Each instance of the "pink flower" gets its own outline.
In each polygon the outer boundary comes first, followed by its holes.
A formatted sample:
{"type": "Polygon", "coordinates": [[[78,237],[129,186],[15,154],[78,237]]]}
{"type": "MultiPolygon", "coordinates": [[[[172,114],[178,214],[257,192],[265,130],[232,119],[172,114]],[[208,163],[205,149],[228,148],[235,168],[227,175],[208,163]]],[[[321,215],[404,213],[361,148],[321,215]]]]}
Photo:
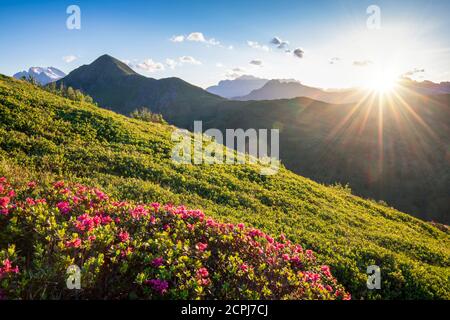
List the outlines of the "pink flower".
{"type": "Polygon", "coordinates": [[[127,247],[126,249],[121,252],[121,256],[124,257],[125,257],[133,252],[133,248],[131,247],[127,247]]]}
{"type": "Polygon", "coordinates": [[[0,267],[0,279],[7,275],[12,273],[17,274],[19,273],[19,269],[18,266],[14,267],[12,267],[12,265],[9,259],[5,259],[2,263],[3,265],[4,266],[0,267]]]}
{"type": "Polygon", "coordinates": [[[197,276],[201,278],[206,278],[210,275],[209,274],[208,270],[204,267],[200,268],[197,272],[197,276]]]}
{"type": "Polygon", "coordinates": [[[282,257],[283,260],[288,261],[290,260],[290,256],[287,254],[283,254],[282,257]]]}
{"type": "Polygon", "coordinates": [[[77,238],[71,241],[67,241],[65,245],[66,247],[67,248],[76,248],[80,247],[82,243],[81,239],[77,238]]]}
{"type": "Polygon", "coordinates": [[[275,240],[271,237],[267,235],[266,238],[266,239],[271,245],[274,241],[275,240]]]}
{"type": "Polygon", "coordinates": [[[249,268],[247,264],[243,263],[240,267],[240,268],[243,272],[247,272],[249,268]]]}
{"type": "Polygon", "coordinates": [[[35,203],[34,199],[28,197],[27,199],[26,197],[26,203],[31,206],[35,205],[35,203]]]}
{"type": "Polygon", "coordinates": [[[150,280],[146,280],[145,283],[151,286],[153,290],[155,290],[157,293],[162,294],[166,293],[169,285],[167,281],[158,279],[152,279],[150,280]]]}
{"type": "Polygon", "coordinates": [[[0,197],[0,207],[5,208],[5,210],[7,206],[10,202],[10,198],[8,197],[0,197]]]}
{"type": "Polygon", "coordinates": [[[61,214],[67,214],[71,209],[68,202],[66,201],[62,201],[60,202],[56,205],[59,210],[61,214]]]}
{"type": "Polygon", "coordinates": [[[65,186],[64,181],[58,181],[54,183],[53,187],[56,189],[60,189],[64,187],[65,186]]]}
{"type": "Polygon", "coordinates": [[[127,232],[120,232],[118,235],[119,238],[121,242],[125,242],[129,240],[130,236],[129,238],[129,233],[127,232]]]}
{"type": "Polygon", "coordinates": [[[31,181],[27,183],[27,187],[29,188],[33,188],[32,189],[36,187],[37,183],[35,181],[31,181]]]}
{"type": "MultiPolygon", "coordinates": [[[[112,222],[113,221],[111,217],[109,216],[101,216],[101,223],[104,224],[108,224],[112,222]]],[[[117,222],[120,222],[120,219],[119,218],[115,218],[119,221],[117,222]]]]}
{"type": "Polygon", "coordinates": [[[157,267],[159,267],[163,265],[164,263],[164,259],[160,257],[153,259],[152,263],[151,261],[152,266],[157,267]]]}
{"type": "Polygon", "coordinates": [[[156,212],[158,211],[161,205],[158,203],[152,203],[151,205],[156,212]]]}
{"type": "Polygon", "coordinates": [[[324,265],[321,268],[321,270],[324,274],[326,277],[331,277],[331,274],[329,266],[324,265]]]}
{"type": "Polygon", "coordinates": [[[240,223],[236,226],[241,230],[243,230],[245,226],[243,223],[240,223]]]}
{"type": "Polygon", "coordinates": [[[131,216],[135,219],[140,219],[140,217],[148,215],[148,210],[147,210],[141,205],[139,205],[135,207],[136,208],[130,210],[130,212],[131,216]]]}
{"type": "Polygon", "coordinates": [[[205,243],[198,242],[200,243],[197,243],[195,247],[196,247],[196,249],[200,251],[201,252],[202,252],[209,246],[205,243]]]}
{"type": "Polygon", "coordinates": [[[100,201],[107,200],[108,200],[108,196],[104,193],[101,191],[97,189],[94,190],[94,191],[97,197],[100,201]]]}

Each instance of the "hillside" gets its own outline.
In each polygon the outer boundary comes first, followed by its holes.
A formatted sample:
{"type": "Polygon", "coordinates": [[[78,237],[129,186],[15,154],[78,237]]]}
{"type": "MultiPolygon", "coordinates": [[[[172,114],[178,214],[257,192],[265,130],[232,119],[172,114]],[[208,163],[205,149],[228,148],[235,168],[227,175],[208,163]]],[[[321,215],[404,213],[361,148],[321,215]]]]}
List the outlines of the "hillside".
{"type": "Polygon", "coordinates": [[[275,176],[263,176],[259,174],[260,167],[253,165],[238,166],[176,165],[170,159],[173,144],[170,137],[174,127],[131,119],[86,103],[67,100],[24,82],[0,76],[0,176],[4,176],[14,184],[23,184],[29,181],[55,181],[60,178],[101,188],[111,196],[117,199],[149,203],[153,202],[168,203],[200,209],[220,222],[243,223],[273,235],[284,233],[289,240],[315,251],[319,262],[330,266],[332,273],[354,298],[385,299],[401,298],[450,299],[449,275],[450,241],[449,234],[432,225],[390,208],[352,195],[346,189],[327,187],[297,175],[283,168],[275,176]],[[382,274],[382,291],[369,291],[366,286],[366,267],[375,264],[381,267],[382,274]]]}
{"type": "Polygon", "coordinates": [[[262,101],[234,101],[221,98],[175,78],[156,80],[138,75],[125,64],[105,54],[89,65],[80,67],[60,81],[66,85],[81,89],[92,96],[99,106],[127,115],[136,108],[146,106],[156,113],[161,113],[170,124],[192,130],[194,120],[204,120],[204,129],[211,128],[280,128],[280,158],[288,169],[319,182],[329,184],[339,183],[343,185],[349,184],[355,194],[365,197],[384,201],[397,209],[420,218],[450,224],[450,202],[447,195],[450,185],[450,173],[448,169],[448,146],[450,142],[450,102],[443,96],[424,96],[415,92],[410,85],[397,90],[395,96],[379,101],[376,94],[363,91],[326,92],[320,89],[308,87],[296,82],[269,81],[264,87],[279,89],[282,97],[286,87],[295,97],[299,92],[320,99],[341,102],[334,104],[303,98],[262,101]],[[341,104],[346,100],[358,101],[354,103],[341,104]]]}
{"type": "Polygon", "coordinates": [[[301,175],[322,183],[331,184],[338,182],[344,185],[348,183],[355,194],[368,198],[385,201],[391,206],[425,220],[450,224],[450,201],[448,193],[450,189],[449,153],[450,137],[450,95],[426,96],[400,91],[397,95],[387,100],[373,94],[356,104],[330,104],[305,98],[286,100],[235,102],[234,104],[227,102],[219,117],[211,119],[204,124],[203,128],[218,128],[222,130],[226,128],[280,128],[280,157],[287,168],[301,175]]]}
{"type": "Polygon", "coordinates": [[[128,115],[136,109],[143,107],[149,108],[154,112],[162,114],[166,120],[181,127],[187,127],[192,124],[191,120],[194,114],[209,114],[213,112],[212,106],[223,100],[223,98],[209,93],[178,78],[167,78],[158,80],[145,77],[136,73],[124,63],[108,55],[103,55],[90,64],[82,66],[74,70],[62,79],[56,82],[57,88],[61,85],[78,89],[91,96],[99,105],[122,114],[128,115]]]}

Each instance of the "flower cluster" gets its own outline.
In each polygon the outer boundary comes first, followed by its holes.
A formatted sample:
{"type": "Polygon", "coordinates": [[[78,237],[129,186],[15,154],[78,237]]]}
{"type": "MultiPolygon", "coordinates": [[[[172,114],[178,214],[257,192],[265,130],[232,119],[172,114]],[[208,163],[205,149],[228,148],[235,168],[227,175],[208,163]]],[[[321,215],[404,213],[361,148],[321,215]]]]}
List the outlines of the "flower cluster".
{"type": "Polygon", "coordinates": [[[49,185],[38,186],[34,181],[14,189],[3,177],[0,184],[0,226],[3,230],[0,236],[0,261],[4,262],[0,270],[0,288],[4,288],[2,294],[9,298],[25,299],[29,297],[52,298],[59,297],[70,298],[74,296],[74,292],[65,288],[67,267],[74,264],[81,268],[82,290],[79,295],[87,299],[159,298],[178,299],[349,299],[350,295],[338,284],[329,267],[318,263],[315,254],[299,245],[290,242],[285,236],[273,237],[257,229],[238,224],[223,223],[207,217],[199,210],[190,210],[182,206],[151,204],[135,204],[123,201],[115,201],[99,190],[80,185],[69,185],[62,181],[49,185]],[[38,283],[51,283],[55,285],[43,288],[38,283]],[[19,272],[19,265],[24,272],[19,272]]]}

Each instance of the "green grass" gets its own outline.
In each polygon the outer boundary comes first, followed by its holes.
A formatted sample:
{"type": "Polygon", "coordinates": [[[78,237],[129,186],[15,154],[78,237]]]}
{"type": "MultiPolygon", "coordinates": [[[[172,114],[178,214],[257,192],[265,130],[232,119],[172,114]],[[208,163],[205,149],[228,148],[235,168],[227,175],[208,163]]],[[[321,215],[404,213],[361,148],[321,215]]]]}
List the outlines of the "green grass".
{"type": "Polygon", "coordinates": [[[74,102],[47,92],[22,81],[0,75],[0,175],[17,182],[34,178],[43,181],[59,178],[100,187],[114,197],[138,201],[183,204],[192,208],[202,208],[206,214],[224,222],[244,222],[271,234],[283,233],[290,239],[316,251],[321,262],[328,264],[336,277],[355,298],[450,299],[450,239],[448,234],[425,222],[390,208],[352,195],[344,189],[328,187],[297,175],[283,168],[275,176],[261,176],[257,165],[177,165],[170,160],[173,143],[170,138],[174,127],[162,124],[150,123],[128,118],[83,102],[74,102]],[[366,289],[366,267],[374,264],[379,265],[382,273],[382,290],[366,289]]]}

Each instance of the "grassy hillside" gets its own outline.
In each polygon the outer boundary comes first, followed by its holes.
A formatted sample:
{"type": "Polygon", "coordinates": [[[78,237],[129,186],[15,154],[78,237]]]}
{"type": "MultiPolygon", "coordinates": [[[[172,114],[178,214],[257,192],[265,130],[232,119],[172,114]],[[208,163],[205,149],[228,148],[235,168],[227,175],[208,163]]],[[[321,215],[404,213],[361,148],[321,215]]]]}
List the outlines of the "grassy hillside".
{"type": "Polygon", "coordinates": [[[83,102],[74,102],[49,93],[24,82],[0,76],[0,176],[5,176],[14,183],[36,180],[44,182],[63,178],[69,181],[100,187],[114,198],[138,201],[169,203],[200,209],[221,222],[245,224],[275,235],[283,233],[292,241],[317,252],[319,261],[330,266],[332,273],[354,298],[433,298],[450,299],[450,239],[448,234],[427,223],[395,210],[352,195],[344,189],[324,186],[297,175],[283,168],[275,176],[260,176],[258,166],[238,166],[176,165],[170,160],[172,145],[170,137],[174,127],[131,119],[83,102]],[[382,273],[382,290],[372,291],[366,289],[366,267],[374,264],[379,265],[382,273]]]}
{"type": "Polygon", "coordinates": [[[384,201],[395,208],[425,220],[450,224],[450,201],[448,195],[450,188],[450,171],[448,167],[450,136],[450,100],[448,95],[428,97],[418,94],[408,85],[397,89],[393,95],[381,100],[377,94],[362,90],[353,90],[326,94],[315,88],[305,87],[297,83],[281,84],[276,80],[268,82],[265,86],[302,87],[305,95],[317,97],[317,100],[340,101],[340,104],[330,104],[306,98],[287,99],[264,101],[230,101],[211,94],[180,79],[172,78],[158,80],[145,77],[136,73],[125,64],[111,56],[103,55],[90,64],[79,67],[56,83],[79,89],[93,97],[99,106],[127,115],[137,108],[146,107],[153,112],[162,114],[169,123],[182,128],[193,129],[194,120],[203,120],[205,128],[280,128],[280,156],[287,169],[321,183],[332,184],[336,182],[350,185],[355,194],[368,198],[384,201]],[[359,103],[341,104],[350,98],[359,103]],[[325,99],[322,94],[334,96],[325,99]]]}

